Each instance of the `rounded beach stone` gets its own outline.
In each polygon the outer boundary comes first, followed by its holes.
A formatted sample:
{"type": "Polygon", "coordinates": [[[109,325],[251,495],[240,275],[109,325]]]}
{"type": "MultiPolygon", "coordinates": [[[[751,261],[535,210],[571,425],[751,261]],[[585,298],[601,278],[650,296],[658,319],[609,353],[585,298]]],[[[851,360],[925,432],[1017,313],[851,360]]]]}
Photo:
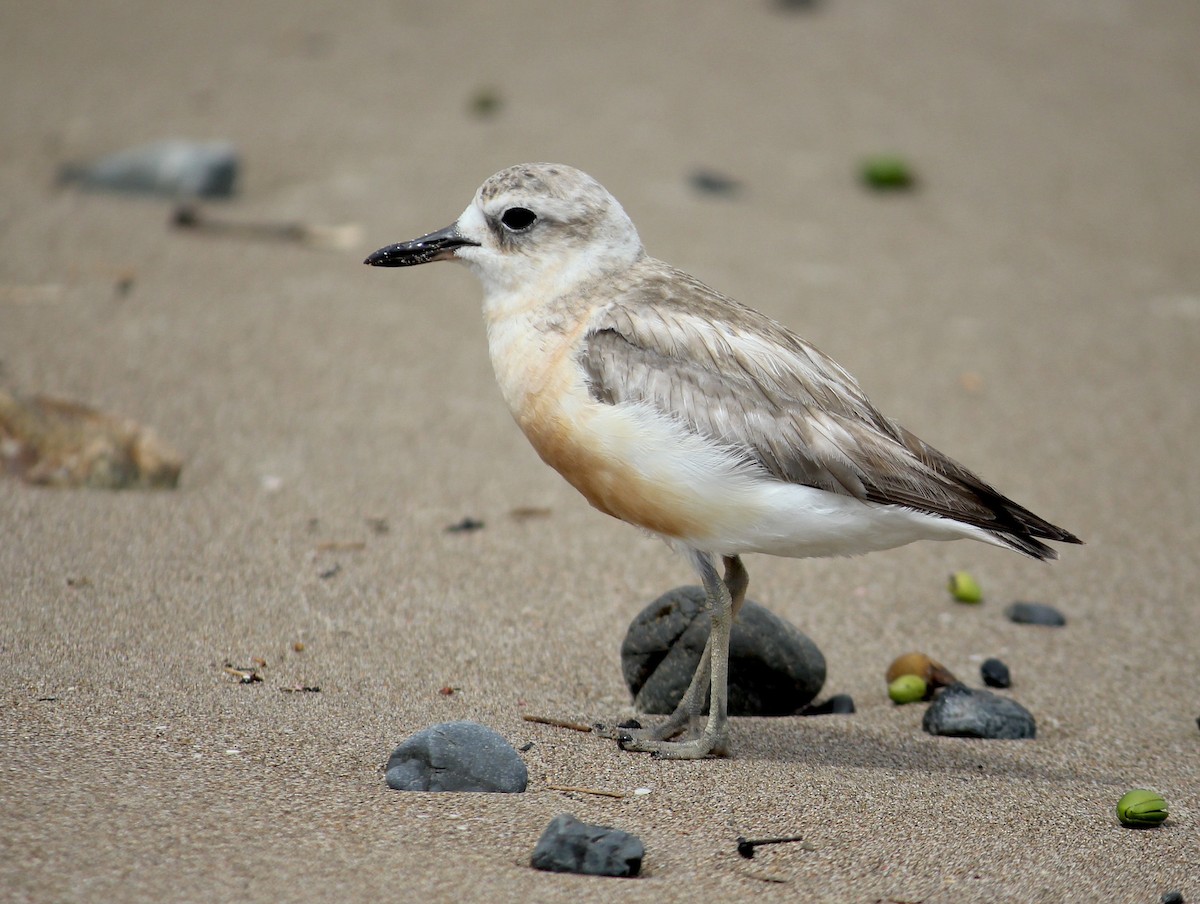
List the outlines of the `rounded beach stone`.
{"type": "Polygon", "coordinates": [[[517,751],[500,735],[490,728],[470,721],[456,721],[433,725],[418,732],[399,745],[390,756],[386,769],[386,779],[390,788],[407,791],[524,793],[527,785],[527,769],[517,751]]]}
{"type": "MultiPolygon", "coordinates": [[[[804,633],[758,604],[747,599],[732,627],[728,682],[730,716],[777,716],[793,714],[814,699],[822,688],[826,675],[825,659],[818,648],[804,633]]],[[[664,714],[672,712],[685,692],[698,664],[711,628],[703,588],[695,585],[672,589],[645,608],[631,623],[621,648],[622,671],[637,708],[642,712],[664,714]]]]}
{"type": "Polygon", "coordinates": [[[959,683],[941,690],[924,714],[922,728],[929,733],[935,735],[992,739],[1033,739],[1036,735],[1035,719],[1024,707],[1012,700],[981,689],[972,689],[959,683]]]}
{"type": "Polygon", "coordinates": [[[567,812],[551,820],[537,844],[531,859],[531,865],[538,870],[618,877],[633,877],[639,875],[645,847],[637,837],[619,830],[583,823],[567,812]]]}
{"type": "Polygon", "coordinates": [[[1004,662],[995,658],[989,658],[981,664],[981,676],[985,684],[991,687],[1000,688],[1008,688],[1011,684],[1011,677],[1009,668],[1004,662]]]}
{"type": "Polygon", "coordinates": [[[1067,623],[1065,616],[1053,606],[1041,603],[1017,601],[1009,605],[1005,610],[1005,616],[1015,623],[1051,626],[1063,626],[1067,623]]]}

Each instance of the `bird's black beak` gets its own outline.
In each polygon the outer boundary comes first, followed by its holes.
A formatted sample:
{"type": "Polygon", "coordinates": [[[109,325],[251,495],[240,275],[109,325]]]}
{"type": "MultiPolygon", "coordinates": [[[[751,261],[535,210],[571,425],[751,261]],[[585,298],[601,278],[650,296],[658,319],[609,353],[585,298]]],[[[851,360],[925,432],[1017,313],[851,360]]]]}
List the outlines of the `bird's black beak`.
{"type": "Polygon", "coordinates": [[[410,241],[387,246],[376,251],[366,258],[364,263],[372,266],[395,267],[413,266],[439,260],[453,259],[454,249],[463,246],[478,246],[479,243],[466,238],[459,233],[456,224],[410,241]]]}

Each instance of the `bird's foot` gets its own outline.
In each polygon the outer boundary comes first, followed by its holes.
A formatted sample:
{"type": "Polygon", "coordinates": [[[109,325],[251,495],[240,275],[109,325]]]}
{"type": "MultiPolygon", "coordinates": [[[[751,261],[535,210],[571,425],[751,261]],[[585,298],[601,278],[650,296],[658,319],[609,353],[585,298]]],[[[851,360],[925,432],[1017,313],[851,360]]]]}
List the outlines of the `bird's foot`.
{"type": "Polygon", "coordinates": [[[654,732],[625,730],[616,737],[620,749],[628,751],[649,753],[657,758],[684,760],[711,757],[723,757],[729,755],[728,737],[725,731],[712,732],[706,731],[698,736],[682,741],[674,741],[655,737],[654,732]]]}
{"type": "Polygon", "coordinates": [[[678,736],[686,731],[690,736],[699,736],[698,717],[690,718],[677,710],[666,720],[654,726],[645,727],[636,719],[629,719],[614,725],[596,722],[592,726],[592,732],[608,739],[627,742],[636,741],[666,741],[678,736]]]}
{"type": "Polygon", "coordinates": [[[697,759],[713,756],[729,756],[727,724],[707,726],[704,731],[695,731],[698,719],[685,720],[673,717],[656,726],[645,729],[634,719],[614,727],[594,725],[593,731],[605,737],[616,740],[621,750],[649,753],[656,757],[666,759],[697,759]],[[689,724],[692,729],[685,740],[672,740],[689,728],[689,724]]]}
{"type": "Polygon", "coordinates": [[[592,723],[592,732],[607,739],[619,741],[623,738],[665,740],[680,734],[683,728],[674,726],[669,721],[654,727],[643,727],[637,719],[629,719],[613,725],[608,723],[598,722],[592,723]]]}

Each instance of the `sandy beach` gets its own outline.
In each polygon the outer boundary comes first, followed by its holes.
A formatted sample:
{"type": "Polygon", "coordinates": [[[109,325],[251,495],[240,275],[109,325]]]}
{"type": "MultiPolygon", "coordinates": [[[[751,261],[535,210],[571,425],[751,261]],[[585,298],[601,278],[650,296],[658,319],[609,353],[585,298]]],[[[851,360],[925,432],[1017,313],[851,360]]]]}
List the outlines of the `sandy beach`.
{"type": "Polygon", "coordinates": [[[0,21],[0,389],[72,399],[154,428],[185,460],[176,490],[51,489],[0,475],[0,901],[438,901],[779,900],[855,902],[1156,902],[1169,889],[1200,900],[1200,200],[1200,6],[1164,1],[618,3],[159,3],[8,3],[0,21]],[[677,763],[621,752],[610,740],[524,720],[529,714],[590,723],[633,715],[618,656],[627,625],[652,598],[695,577],[663,544],[595,511],[536,456],[509,416],[491,374],[475,279],[450,264],[389,271],[361,266],[367,253],[452,223],[483,179],[507,165],[537,159],[567,163],[593,174],[624,204],[650,252],[788,325],[846,366],[883,411],[1085,543],[1047,565],[977,543],[924,544],[848,560],[749,559],[750,597],[805,631],[829,662],[824,693],[853,695],[854,715],[733,720],[732,758],[677,763]],[[57,185],[60,166],[159,140],[230,141],[242,162],[237,196],[198,208],[219,222],[347,227],[332,244],[171,227],[173,201],[57,185]],[[999,656],[1013,669],[1011,695],[1037,717],[1038,739],[1011,743],[933,737],[920,730],[924,705],[893,706],[882,678],[889,661],[922,649],[977,687],[981,660],[999,656]],[[513,795],[401,793],[387,789],[381,768],[393,747],[422,727],[456,718],[481,722],[525,750],[529,790],[513,795]],[[528,859],[547,821],[562,812],[638,835],[647,849],[641,878],[617,880],[535,872],[528,859]],[[919,177],[915,191],[878,194],[860,184],[859,162],[875,153],[902,154],[919,177]],[[1113,807],[1131,787],[1160,791],[1172,816],[1153,831],[1122,828],[1113,807]],[[1012,624],[1002,612],[1013,599],[1051,603],[1068,616],[1059,630],[1012,624]],[[981,581],[983,605],[954,603],[945,576],[964,568],[981,581]],[[788,835],[806,839],[739,858],[736,838],[788,835]],[[226,666],[254,670],[263,680],[242,685],[226,666]],[[446,531],[468,517],[482,529],[446,531]]]}

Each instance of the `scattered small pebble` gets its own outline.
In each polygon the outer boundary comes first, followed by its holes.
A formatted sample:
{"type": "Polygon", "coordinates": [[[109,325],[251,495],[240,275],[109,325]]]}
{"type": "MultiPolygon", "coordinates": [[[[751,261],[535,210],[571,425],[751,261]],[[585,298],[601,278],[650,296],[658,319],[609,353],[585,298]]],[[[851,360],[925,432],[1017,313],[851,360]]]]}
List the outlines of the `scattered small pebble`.
{"type": "Polygon", "coordinates": [[[897,657],[889,666],[885,674],[885,679],[889,685],[901,676],[910,675],[919,677],[928,685],[930,693],[938,688],[958,683],[958,679],[940,663],[922,652],[910,652],[897,657]]]}
{"type": "Polygon", "coordinates": [[[987,686],[998,688],[1008,688],[1011,684],[1011,677],[1009,667],[1000,660],[995,658],[989,658],[981,664],[981,678],[987,686]]]}
{"type": "Polygon", "coordinates": [[[462,520],[445,528],[446,532],[453,533],[462,533],[471,532],[483,529],[485,525],[483,521],[472,518],[468,516],[463,518],[462,520]]]}
{"type": "Polygon", "coordinates": [[[981,391],[984,385],[983,377],[979,373],[972,371],[965,371],[960,374],[959,382],[964,391],[971,393],[977,393],[981,391]]]}
{"type": "Polygon", "coordinates": [[[639,874],[644,854],[644,846],[638,838],[620,830],[583,823],[567,812],[553,818],[537,843],[531,859],[532,868],[547,871],[618,877],[634,877],[639,874]]]}
{"type": "Polygon", "coordinates": [[[1163,797],[1156,792],[1144,789],[1136,789],[1128,792],[1121,797],[1116,806],[1116,815],[1123,825],[1134,828],[1152,828],[1161,825],[1168,817],[1168,806],[1163,797]]]}
{"type": "MultiPolygon", "coordinates": [[[[246,667],[236,667],[227,661],[223,667],[223,671],[232,677],[236,678],[239,684],[248,684],[260,682],[264,680],[262,675],[259,670],[260,666],[246,667]]],[[[265,662],[261,664],[265,668],[265,662]]]]}
{"type": "Polygon", "coordinates": [[[366,548],[366,543],[361,541],[324,541],[316,545],[315,551],[319,553],[324,552],[345,552],[360,551],[366,548]]]}
{"type": "Polygon", "coordinates": [[[1015,623],[1051,626],[1063,626],[1067,623],[1065,616],[1056,608],[1047,604],[1017,601],[1009,605],[1005,610],[1005,616],[1015,623]]]}
{"type": "Polygon", "coordinates": [[[731,196],[739,192],[741,188],[741,183],[732,177],[715,171],[704,169],[697,169],[690,174],[688,180],[691,187],[703,194],[722,196],[731,196]]]}
{"type": "Polygon", "coordinates": [[[906,674],[898,677],[888,684],[888,694],[891,700],[898,705],[902,705],[917,702],[925,698],[928,691],[928,686],[922,678],[916,675],[906,674]]]}
{"type": "Polygon", "coordinates": [[[902,157],[895,155],[874,155],[862,160],[859,171],[861,181],[869,188],[878,192],[910,190],[916,185],[916,176],[909,163],[902,157]]]}
{"type": "Polygon", "coordinates": [[[939,691],[924,715],[922,726],[925,731],[933,735],[1013,740],[1035,738],[1036,724],[1033,716],[1024,707],[1012,700],[981,689],[973,689],[961,684],[956,684],[939,691]]]}
{"type": "Polygon", "coordinates": [[[528,779],[527,769],[516,750],[500,735],[491,728],[469,721],[456,721],[433,725],[418,732],[403,742],[392,752],[386,767],[386,782],[392,789],[408,791],[519,793],[525,791],[528,779]]]}
{"type": "Polygon", "coordinates": [[[509,517],[516,521],[525,521],[539,519],[548,517],[552,514],[552,510],[547,507],[523,506],[514,508],[509,511],[509,517]]]}
{"type": "MultiPolygon", "coordinates": [[[[732,627],[728,685],[728,711],[731,716],[782,716],[791,715],[814,699],[822,688],[826,675],[825,659],[814,643],[794,626],[752,601],[746,601],[732,627]]],[[[647,713],[670,714],[684,695],[701,657],[711,627],[702,587],[685,585],[666,592],[639,613],[629,627],[621,648],[622,670],[637,709],[647,713]]]]}
{"type": "Polygon", "coordinates": [[[953,598],[959,602],[973,604],[980,603],[983,598],[982,589],[977,581],[969,572],[963,571],[951,573],[948,583],[948,589],[953,598]]]}
{"type": "Polygon", "coordinates": [[[810,704],[798,711],[796,715],[807,716],[812,716],[836,714],[852,714],[856,711],[853,699],[849,694],[837,694],[818,704],[810,704]]]}
{"type": "Polygon", "coordinates": [[[136,283],[136,272],[131,270],[127,270],[117,274],[114,284],[114,296],[119,299],[124,298],[130,295],[136,283]]]}
{"type": "Polygon", "coordinates": [[[468,108],[471,114],[479,118],[486,118],[495,115],[503,107],[503,100],[498,91],[490,87],[481,87],[474,92],[469,101],[468,108]]]}
{"type": "Polygon", "coordinates": [[[59,174],[59,183],[72,183],[86,189],[126,193],[163,195],[173,197],[196,197],[225,198],[234,194],[239,169],[238,153],[229,143],[201,143],[182,140],[167,140],[114,153],[89,163],[69,164],[62,167],[59,174]]]}

